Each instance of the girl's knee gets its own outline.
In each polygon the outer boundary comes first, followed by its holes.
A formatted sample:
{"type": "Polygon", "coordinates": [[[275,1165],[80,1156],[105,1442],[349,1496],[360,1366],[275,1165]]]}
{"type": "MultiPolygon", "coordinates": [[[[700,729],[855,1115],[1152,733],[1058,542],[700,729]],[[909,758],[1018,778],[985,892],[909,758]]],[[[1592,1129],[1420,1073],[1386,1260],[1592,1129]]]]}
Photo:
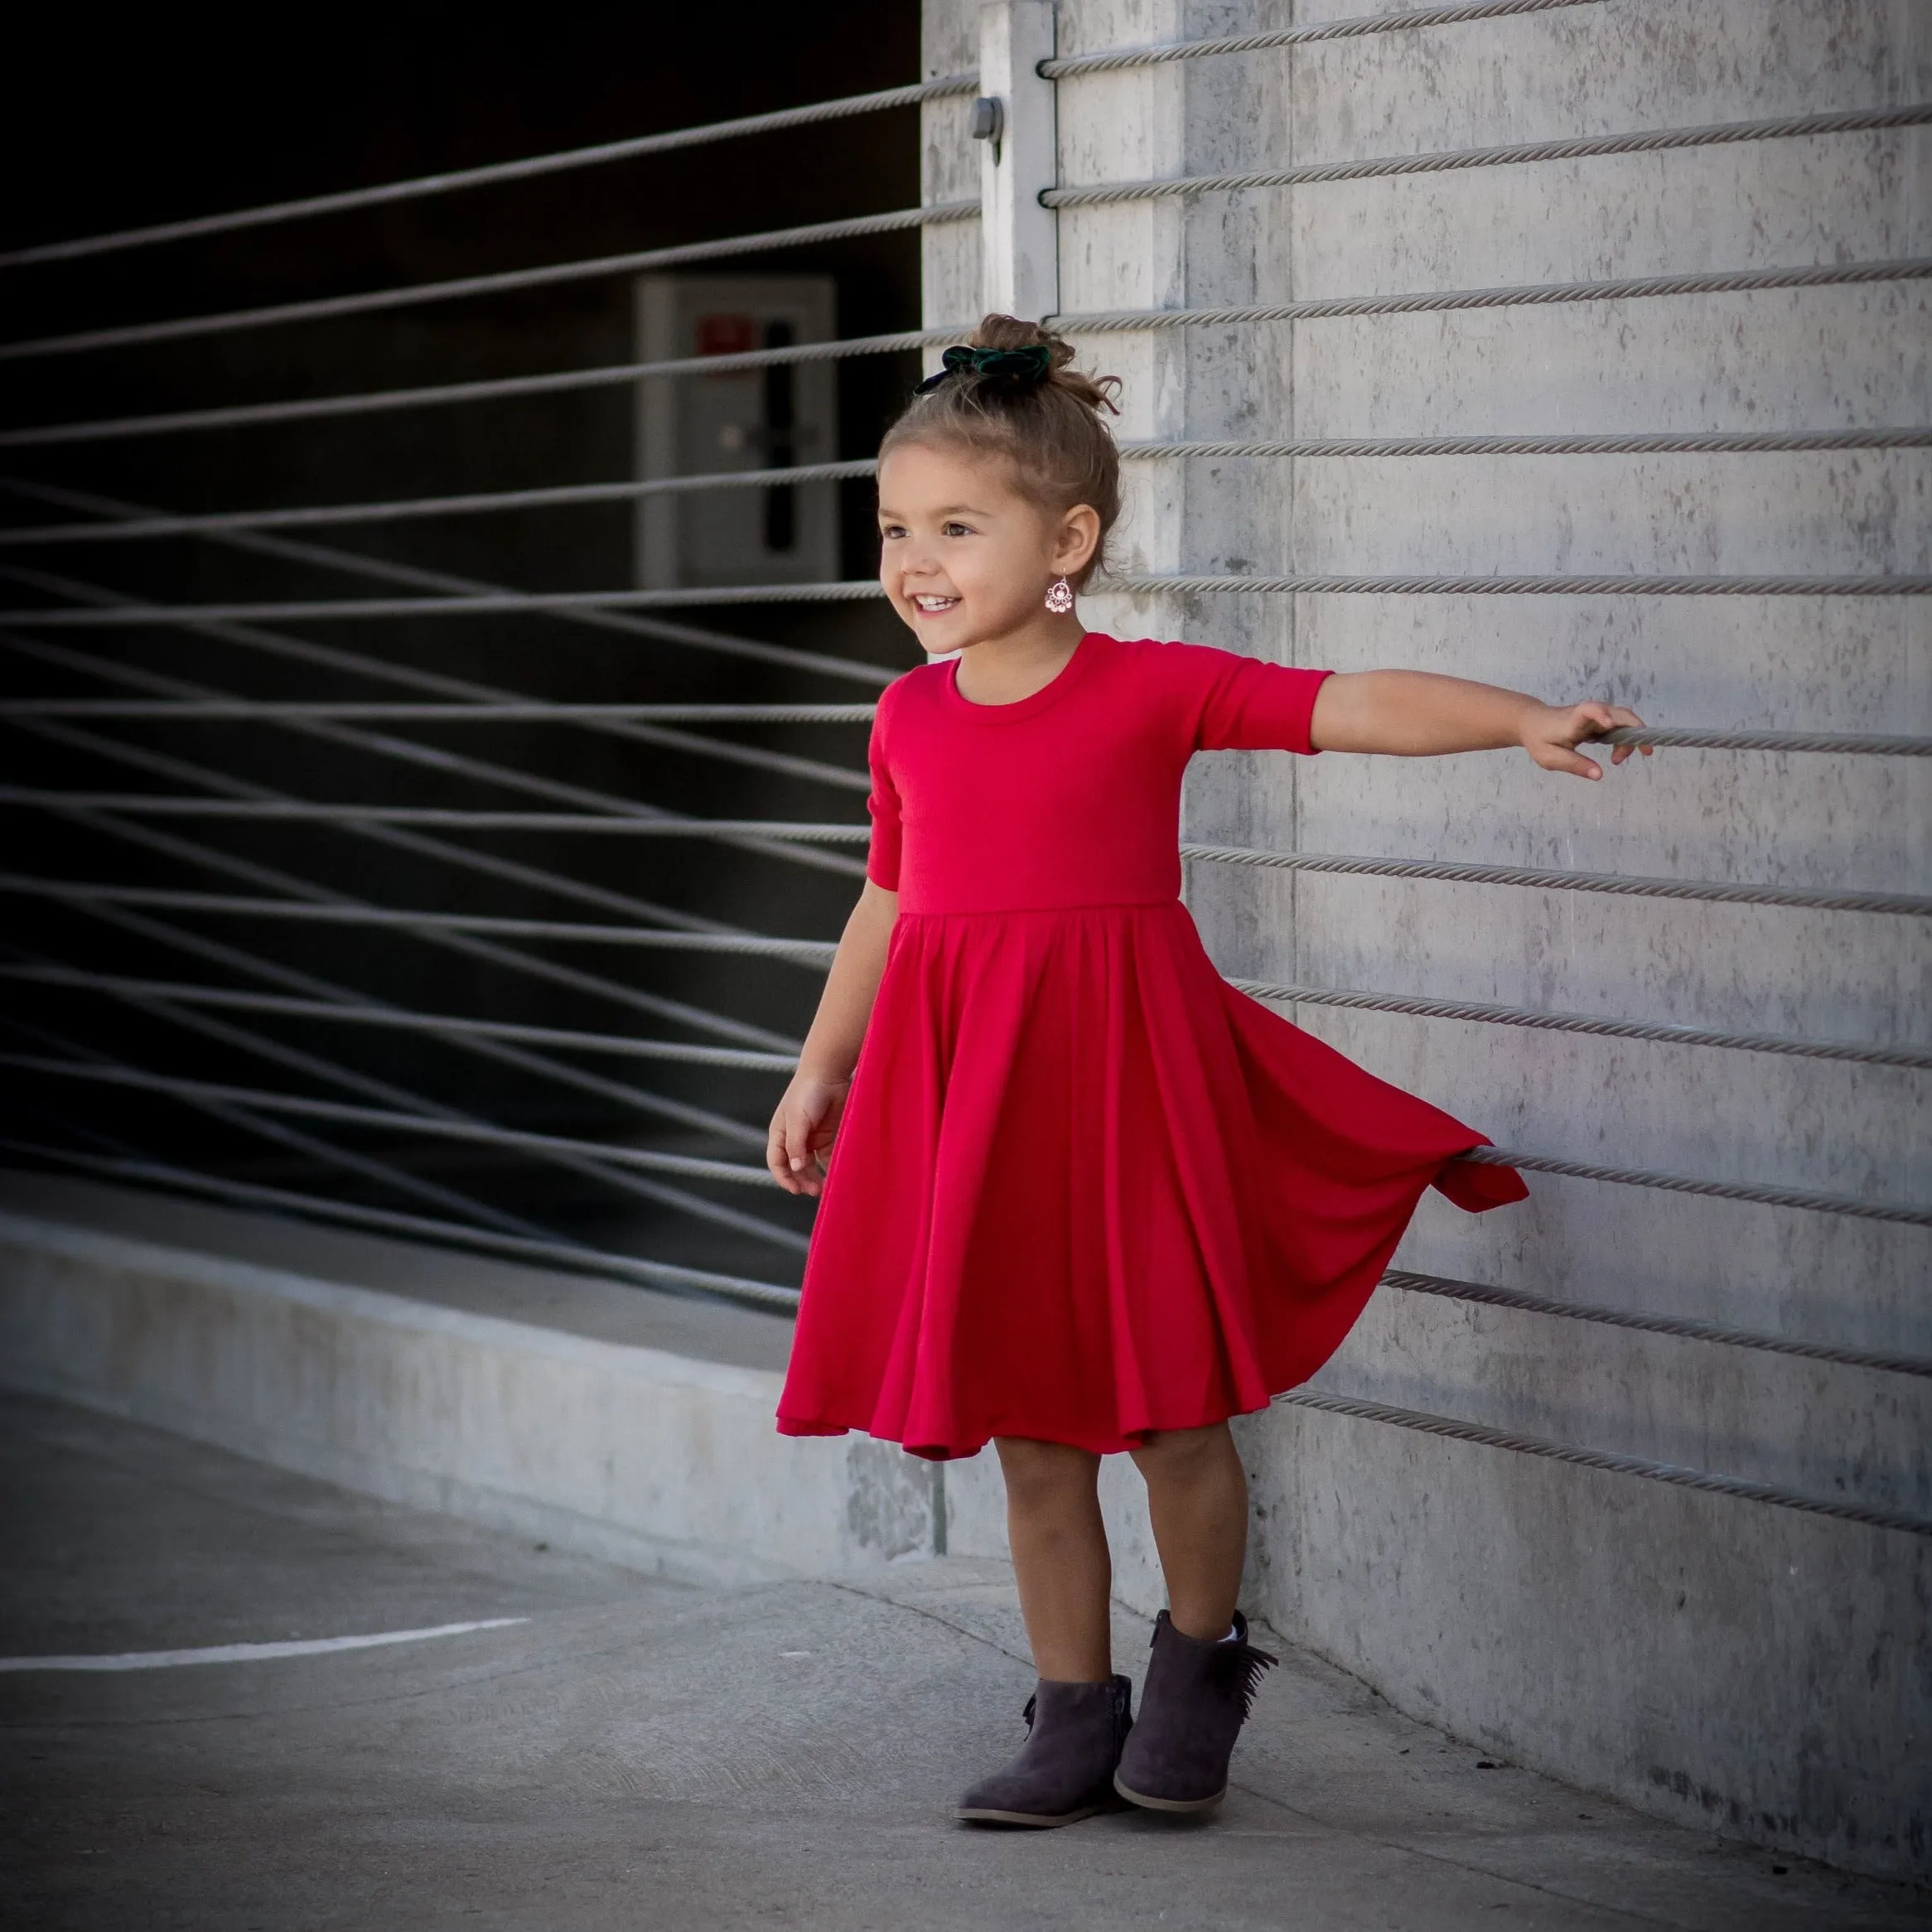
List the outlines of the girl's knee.
{"type": "Polygon", "coordinates": [[[1099,1456],[1070,1445],[1017,1437],[1003,1437],[995,1442],[1009,1500],[1024,1505],[1084,1499],[1096,1490],[1099,1456]]]}
{"type": "Polygon", "coordinates": [[[1187,1475],[1232,1463],[1239,1467],[1239,1460],[1226,1422],[1221,1422],[1196,1428],[1152,1432],[1130,1454],[1143,1476],[1187,1475]]]}

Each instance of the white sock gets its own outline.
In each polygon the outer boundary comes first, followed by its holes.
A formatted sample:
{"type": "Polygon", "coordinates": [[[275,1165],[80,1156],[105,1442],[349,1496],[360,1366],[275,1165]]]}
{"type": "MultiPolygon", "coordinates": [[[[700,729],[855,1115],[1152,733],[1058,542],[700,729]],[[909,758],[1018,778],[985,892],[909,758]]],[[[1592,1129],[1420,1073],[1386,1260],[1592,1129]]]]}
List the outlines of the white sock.
{"type": "Polygon", "coordinates": [[[1231,1625],[1230,1628],[1225,1637],[1218,1641],[1225,1642],[1236,1640],[1239,1636],[1239,1626],[1231,1625]]]}

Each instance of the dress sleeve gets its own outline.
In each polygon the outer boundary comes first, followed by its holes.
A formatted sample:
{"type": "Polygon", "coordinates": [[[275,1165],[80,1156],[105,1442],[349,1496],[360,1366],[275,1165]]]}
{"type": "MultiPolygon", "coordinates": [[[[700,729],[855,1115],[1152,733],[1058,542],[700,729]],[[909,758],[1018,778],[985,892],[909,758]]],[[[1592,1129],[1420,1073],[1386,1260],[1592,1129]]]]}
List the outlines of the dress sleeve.
{"type": "Polygon", "coordinates": [[[886,708],[882,702],[875,713],[868,744],[868,763],[872,783],[867,805],[872,824],[867,865],[867,878],[885,890],[897,890],[901,840],[901,825],[899,796],[888,770],[884,744],[886,708]]]}
{"type": "Polygon", "coordinates": [[[1200,750],[1237,749],[1278,749],[1311,756],[1316,749],[1311,741],[1311,716],[1318,689],[1330,672],[1291,668],[1214,647],[1177,644],[1168,648],[1183,655],[1195,720],[1194,748],[1200,750]]]}

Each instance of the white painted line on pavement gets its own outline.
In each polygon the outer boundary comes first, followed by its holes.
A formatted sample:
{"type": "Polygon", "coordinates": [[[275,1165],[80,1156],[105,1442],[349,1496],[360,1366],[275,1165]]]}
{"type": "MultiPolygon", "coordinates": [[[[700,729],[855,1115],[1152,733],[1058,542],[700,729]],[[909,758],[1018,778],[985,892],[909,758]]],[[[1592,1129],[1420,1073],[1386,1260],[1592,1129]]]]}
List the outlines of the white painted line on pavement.
{"type": "Polygon", "coordinates": [[[0,1672],[116,1672],[293,1658],[418,1641],[524,1624],[528,1617],[510,1617],[450,1624],[430,1628],[326,1639],[223,1645],[205,1648],[113,1654],[0,1658],[0,1672]]]}

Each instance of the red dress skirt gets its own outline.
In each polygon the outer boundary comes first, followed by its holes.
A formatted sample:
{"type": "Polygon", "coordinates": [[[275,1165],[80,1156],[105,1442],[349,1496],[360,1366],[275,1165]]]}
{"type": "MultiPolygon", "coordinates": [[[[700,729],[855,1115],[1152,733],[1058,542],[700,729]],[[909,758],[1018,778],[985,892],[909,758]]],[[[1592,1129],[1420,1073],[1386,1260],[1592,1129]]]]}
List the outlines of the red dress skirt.
{"type": "Polygon", "coordinates": [[[1213,649],[1088,635],[1055,680],[1017,704],[978,707],[958,693],[951,661],[920,667],[888,688],[873,725],[871,877],[900,894],[884,975],[827,1168],[778,1427],[800,1436],[862,1429],[930,1457],[966,1456],[1004,1434],[1119,1451],[1154,1431],[1200,1426],[1255,1409],[1318,1369],[1355,1321],[1427,1186],[1474,1211],[1524,1196],[1514,1171],[1456,1162],[1485,1137],[1367,1071],[1220,978],[1178,896],[1181,775],[1195,750],[1232,747],[1310,751],[1307,724],[1321,677],[1213,649]]]}

